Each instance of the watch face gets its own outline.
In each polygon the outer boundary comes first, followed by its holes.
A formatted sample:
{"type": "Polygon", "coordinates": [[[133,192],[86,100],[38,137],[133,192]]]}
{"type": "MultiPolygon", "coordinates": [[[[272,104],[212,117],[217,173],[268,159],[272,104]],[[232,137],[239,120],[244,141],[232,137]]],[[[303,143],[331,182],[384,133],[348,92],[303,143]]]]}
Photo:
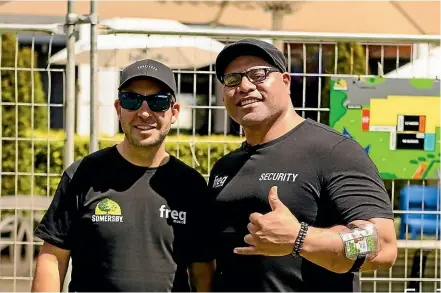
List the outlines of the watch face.
{"type": "Polygon", "coordinates": [[[354,260],[359,256],[366,256],[371,254],[375,254],[377,250],[376,239],[375,234],[371,234],[368,230],[364,229],[356,228],[356,229],[345,232],[340,233],[340,237],[341,237],[344,243],[345,254],[347,258],[354,260]]]}
{"type": "Polygon", "coordinates": [[[345,241],[344,244],[345,254],[347,258],[354,260],[356,260],[358,256],[358,250],[355,245],[353,241],[345,241]]]}

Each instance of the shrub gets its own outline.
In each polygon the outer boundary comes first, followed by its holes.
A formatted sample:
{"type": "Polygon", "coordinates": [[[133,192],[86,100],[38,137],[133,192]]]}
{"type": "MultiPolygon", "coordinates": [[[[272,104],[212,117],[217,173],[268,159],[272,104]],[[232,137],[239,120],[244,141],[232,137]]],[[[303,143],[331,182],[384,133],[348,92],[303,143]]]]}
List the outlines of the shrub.
{"type": "MultiPolygon", "coordinates": [[[[34,142],[34,148],[24,148],[20,156],[26,158],[26,165],[34,160],[34,170],[35,174],[33,184],[33,194],[38,195],[53,195],[55,191],[64,168],[63,164],[64,152],[64,132],[52,132],[49,136],[36,132],[35,137],[40,139],[34,142]],[[34,159],[30,159],[33,155],[34,159]]],[[[208,175],[210,170],[215,162],[221,157],[230,151],[239,147],[242,140],[237,137],[211,136],[199,137],[184,136],[182,135],[178,136],[170,135],[166,141],[166,148],[169,153],[177,157],[187,164],[193,167],[203,175],[208,175]],[[195,161],[191,150],[193,147],[194,153],[195,161]]],[[[75,136],[75,150],[74,159],[77,160],[88,154],[89,141],[89,137],[79,136],[75,136]]],[[[100,149],[111,146],[122,140],[122,135],[109,138],[101,138],[99,145],[100,149]]],[[[14,185],[15,176],[8,177],[3,176],[2,180],[7,186],[14,185]]],[[[16,158],[10,157],[3,162],[6,164],[12,164],[16,158]]],[[[29,187],[27,194],[25,189],[20,189],[21,195],[27,195],[32,194],[29,187]]],[[[31,183],[31,176],[28,176],[29,183],[31,183]]],[[[11,195],[15,194],[12,189],[11,195]]]]}
{"type": "Polygon", "coordinates": [[[32,145],[31,141],[22,139],[30,138],[32,133],[29,129],[38,129],[42,130],[47,129],[47,107],[43,106],[35,106],[30,103],[46,103],[46,100],[39,72],[33,70],[36,66],[37,54],[29,48],[19,48],[17,53],[16,39],[14,34],[1,34],[1,67],[14,69],[1,69],[1,99],[2,103],[1,114],[2,125],[1,134],[2,138],[1,153],[2,158],[1,169],[3,173],[2,178],[1,191],[2,195],[23,194],[31,193],[32,177],[26,174],[32,172],[33,164],[32,157],[29,152],[32,145]]]}

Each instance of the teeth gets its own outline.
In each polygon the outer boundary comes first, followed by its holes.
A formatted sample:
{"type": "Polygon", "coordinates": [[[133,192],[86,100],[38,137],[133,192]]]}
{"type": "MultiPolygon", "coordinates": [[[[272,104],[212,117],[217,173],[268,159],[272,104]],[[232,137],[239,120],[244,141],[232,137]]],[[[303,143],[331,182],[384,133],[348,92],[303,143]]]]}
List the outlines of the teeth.
{"type": "Polygon", "coordinates": [[[147,126],[146,126],[136,126],[138,129],[143,130],[147,130],[151,128],[147,126]]]}
{"type": "Polygon", "coordinates": [[[258,102],[258,100],[256,99],[248,99],[240,102],[240,106],[244,106],[252,103],[258,102]]]}

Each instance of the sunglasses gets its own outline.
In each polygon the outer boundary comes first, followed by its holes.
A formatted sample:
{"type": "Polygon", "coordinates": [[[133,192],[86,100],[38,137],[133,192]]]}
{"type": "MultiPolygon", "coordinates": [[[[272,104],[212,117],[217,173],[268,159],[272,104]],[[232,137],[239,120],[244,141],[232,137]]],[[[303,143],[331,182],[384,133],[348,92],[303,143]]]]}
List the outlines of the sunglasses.
{"type": "Polygon", "coordinates": [[[232,87],[239,86],[241,83],[244,76],[246,76],[250,82],[254,84],[262,82],[266,79],[271,72],[279,72],[279,70],[275,68],[264,66],[260,66],[258,67],[254,67],[242,72],[235,72],[223,75],[221,81],[225,86],[232,87]]]}
{"type": "Polygon", "coordinates": [[[118,96],[119,98],[121,107],[127,110],[138,110],[141,106],[143,101],[146,101],[150,109],[155,112],[161,112],[166,111],[171,107],[171,102],[175,97],[170,93],[158,93],[146,96],[139,94],[131,92],[119,92],[118,96]]]}

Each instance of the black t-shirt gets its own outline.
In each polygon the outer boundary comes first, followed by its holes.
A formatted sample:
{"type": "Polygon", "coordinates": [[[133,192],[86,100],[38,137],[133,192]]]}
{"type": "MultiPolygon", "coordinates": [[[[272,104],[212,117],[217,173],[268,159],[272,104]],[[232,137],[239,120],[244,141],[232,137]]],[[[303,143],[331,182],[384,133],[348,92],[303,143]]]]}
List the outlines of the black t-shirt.
{"type": "Polygon", "coordinates": [[[250,214],[254,212],[267,213],[271,211],[268,201],[268,192],[272,186],[277,185],[279,198],[299,220],[315,227],[330,227],[334,225],[345,225],[354,220],[365,220],[376,217],[393,219],[393,215],[390,200],[383,183],[375,166],[363,148],[356,142],[323,125],[308,119],[280,138],[264,144],[255,146],[244,146],[219,160],[212,169],[209,184],[212,194],[216,199],[216,209],[217,229],[222,232],[218,241],[217,262],[218,269],[215,278],[215,291],[286,291],[290,292],[321,291],[356,291],[360,289],[358,274],[351,273],[339,274],[331,272],[300,257],[287,256],[277,257],[237,255],[232,252],[235,247],[249,246],[243,240],[244,236],[249,233],[247,229],[250,214]]]}
{"type": "Polygon", "coordinates": [[[208,236],[207,218],[210,208],[207,185],[202,175],[173,156],[166,164],[157,168],[149,168],[136,166],[125,160],[114,146],[96,152],[72,164],[64,173],[50,207],[36,230],[36,236],[60,248],[71,250],[72,264],[72,276],[68,291],[186,291],[190,290],[186,267],[193,262],[202,262],[213,259],[212,243],[208,236]]]}

